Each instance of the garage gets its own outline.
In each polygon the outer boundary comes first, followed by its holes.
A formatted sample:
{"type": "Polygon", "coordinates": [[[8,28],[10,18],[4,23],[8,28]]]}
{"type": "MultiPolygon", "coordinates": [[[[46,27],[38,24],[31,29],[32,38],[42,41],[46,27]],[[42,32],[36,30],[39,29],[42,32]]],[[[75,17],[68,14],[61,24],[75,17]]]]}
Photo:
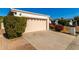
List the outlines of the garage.
{"type": "Polygon", "coordinates": [[[27,19],[27,26],[25,32],[33,32],[38,31],[42,31],[46,30],[46,20],[44,19],[35,19],[29,18],[31,19],[27,19]]]}
{"type": "Polygon", "coordinates": [[[13,9],[11,11],[14,15],[15,16],[22,17],[26,17],[27,20],[25,32],[23,33],[29,32],[42,31],[50,30],[49,29],[49,16],[47,15],[37,13],[25,11],[21,10],[13,9]]]}

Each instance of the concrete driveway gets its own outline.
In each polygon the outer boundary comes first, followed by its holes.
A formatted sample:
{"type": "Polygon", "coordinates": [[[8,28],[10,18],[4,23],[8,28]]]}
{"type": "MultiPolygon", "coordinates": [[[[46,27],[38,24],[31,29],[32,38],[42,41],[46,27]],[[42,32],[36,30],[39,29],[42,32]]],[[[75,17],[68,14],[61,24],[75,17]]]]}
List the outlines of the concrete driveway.
{"type": "Polygon", "coordinates": [[[23,36],[23,38],[27,41],[37,49],[42,50],[62,50],[66,49],[75,38],[74,36],[62,33],[51,31],[42,31],[38,32],[30,33],[25,33],[23,36]]]}

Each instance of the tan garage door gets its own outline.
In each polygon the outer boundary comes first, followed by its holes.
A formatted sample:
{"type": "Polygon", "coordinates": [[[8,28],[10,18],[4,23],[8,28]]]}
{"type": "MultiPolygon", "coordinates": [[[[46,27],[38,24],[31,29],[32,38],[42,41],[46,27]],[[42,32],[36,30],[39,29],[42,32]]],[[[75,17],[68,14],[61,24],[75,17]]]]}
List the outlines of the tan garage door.
{"type": "Polygon", "coordinates": [[[40,19],[27,19],[27,24],[25,32],[33,32],[38,31],[42,31],[46,30],[46,20],[40,19]]]}

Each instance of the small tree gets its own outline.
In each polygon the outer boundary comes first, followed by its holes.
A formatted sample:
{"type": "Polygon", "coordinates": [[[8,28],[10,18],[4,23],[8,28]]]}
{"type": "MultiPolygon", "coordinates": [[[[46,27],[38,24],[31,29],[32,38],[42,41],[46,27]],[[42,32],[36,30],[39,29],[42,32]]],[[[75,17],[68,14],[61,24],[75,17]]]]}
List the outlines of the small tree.
{"type": "Polygon", "coordinates": [[[58,24],[65,26],[69,26],[69,20],[63,18],[59,18],[61,19],[58,19],[58,24]]]}
{"type": "Polygon", "coordinates": [[[20,37],[25,30],[26,24],[26,18],[24,17],[19,17],[11,16],[7,16],[5,17],[4,18],[4,22],[3,20],[5,31],[5,36],[10,39],[18,37],[20,37]]]}
{"type": "Polygon", "coordinates": [[[74,18],[75,23],[77,20],[77,24],[79,27],[79,16],[77,16],[75,17],[74,18]]]}

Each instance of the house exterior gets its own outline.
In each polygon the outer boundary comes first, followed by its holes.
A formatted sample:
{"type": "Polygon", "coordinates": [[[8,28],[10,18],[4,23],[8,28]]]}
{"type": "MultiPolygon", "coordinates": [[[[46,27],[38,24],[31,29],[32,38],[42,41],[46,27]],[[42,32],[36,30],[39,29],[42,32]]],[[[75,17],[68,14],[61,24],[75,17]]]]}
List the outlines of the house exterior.
{"type": "Polygon", "coordinates": [[[30,12],[26,11],[19,10],[15,9],[11,9],[11,12],[13,12],[13,15],[16,16],[22,17],[26,17],[27,21],[26,26],[25,33],[28,32],[42,31],[50,30],[49,29],[49,17],[50,16],[46,15],[35,13],[30,12]]]}

